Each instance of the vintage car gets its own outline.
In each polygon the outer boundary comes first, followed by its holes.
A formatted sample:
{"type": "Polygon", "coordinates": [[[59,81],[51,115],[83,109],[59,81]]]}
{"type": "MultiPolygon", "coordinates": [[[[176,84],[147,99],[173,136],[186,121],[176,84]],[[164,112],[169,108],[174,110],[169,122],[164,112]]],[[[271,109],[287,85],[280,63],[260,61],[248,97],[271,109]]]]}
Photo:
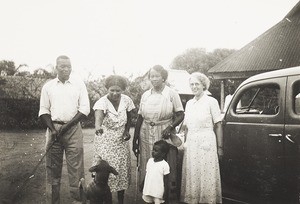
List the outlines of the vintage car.
{"type": "Polygon", "coordinates": [[[222,187],[224,199],[224,203],[299,203],[299,190],[300,178],[298,179],[300,172],[299,168],[300,158],[299,152],[300,136],[300,67],[284,69],[269,72],[253,76],[243,82],[236,90],[229,106],[224,115],[223,127],[224,135],[224,157],[220,163],[221,167],[222,187]]]}

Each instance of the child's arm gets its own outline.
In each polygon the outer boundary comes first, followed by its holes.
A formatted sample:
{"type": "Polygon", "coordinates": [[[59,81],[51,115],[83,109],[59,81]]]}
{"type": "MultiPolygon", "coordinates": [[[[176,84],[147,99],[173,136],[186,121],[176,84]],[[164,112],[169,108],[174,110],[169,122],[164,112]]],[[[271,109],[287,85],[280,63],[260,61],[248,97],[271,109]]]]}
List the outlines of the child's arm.
{"type": "Polygon", "coordinates": [[[164,172],[164,178],[163,176],[164,184],[164,190],[163,199],[167,201],[169,197],[169,187],[170,189],[169,182],[169,176],[168,176],[170,172],[170,167],[168,163],[166,162],[165,161],[164,172]]]}
{"type": "Polygon", "coordinates": [[[165,201],[168,200],[168,173],[166,176],[165,174],[163,178],[164,180],[164,193],[163,198],[165,201]]]}

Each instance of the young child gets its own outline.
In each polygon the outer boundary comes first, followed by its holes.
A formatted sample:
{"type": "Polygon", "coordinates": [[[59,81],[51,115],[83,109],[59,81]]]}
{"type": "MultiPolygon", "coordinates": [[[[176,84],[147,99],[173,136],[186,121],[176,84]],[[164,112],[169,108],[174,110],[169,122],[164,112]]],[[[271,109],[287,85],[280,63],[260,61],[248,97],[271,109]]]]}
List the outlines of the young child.
{"type": "Polygon", "coordinates": [[[167,184],[166,179],[166,175],[170,173],[170,168],[168,164],[164,159],[166,156],[169,150],[169,145],[166,141],[162,140],[158,140],[160,141],[155,142],[153,147],[152,154],[152,158],[149,159],[146,166],[146,173],[143,190],[143,197],[142,195],[143,200],[147,203],[153,203],[157,204],[160,203],[164,203],[164,198],[163,200],[165,189],[165,185],[167,184]]]}

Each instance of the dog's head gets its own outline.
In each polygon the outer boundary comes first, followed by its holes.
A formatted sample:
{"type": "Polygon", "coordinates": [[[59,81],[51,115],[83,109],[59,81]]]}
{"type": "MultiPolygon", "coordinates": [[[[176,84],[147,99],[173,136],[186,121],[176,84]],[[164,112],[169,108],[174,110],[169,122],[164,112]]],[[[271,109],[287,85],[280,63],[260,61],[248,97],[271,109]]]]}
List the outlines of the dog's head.
{"type": "Polygon", "coordinates": [[[113,175],[118,175],[118,172],[113,167],[109,165],[107,161],[103,160],[98,160],[95,166],[93,166],[88,170],[91,172],[96,172],[94,180],[97,183],[107,183],[110,172],[111,173],[115,174],[113,175]]]}
{"type": "Polygon", "coordinates": [[[91,172],[96,172],[96,173],[100,172],[104,172],[113,173],[114,175],[118,175],[118,172],[114,169],[116,168],[114,168],[108,164],[108,162],[104,160],[98,160],[95,166],[93,166],[88,170],[91,172]]]}

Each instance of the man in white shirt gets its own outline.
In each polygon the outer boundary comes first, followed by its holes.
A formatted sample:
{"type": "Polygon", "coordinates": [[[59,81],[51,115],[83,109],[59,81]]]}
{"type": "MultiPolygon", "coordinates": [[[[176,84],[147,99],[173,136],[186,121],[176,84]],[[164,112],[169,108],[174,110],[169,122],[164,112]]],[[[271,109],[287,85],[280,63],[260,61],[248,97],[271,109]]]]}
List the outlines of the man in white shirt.
{"type": "Polygon", "coordinates": [[[234,88],[231,86],[229,86],[228,89],[228,94],[225,98],[224,106],[223,111],[224,114],[226,112],[229,105],[232,99],[234,92],[234,88]]]}
{"type": "Polygon", "coordinates": [[[80,201],[80,196],[78,186],[79,180],[84,177],[83,146],[83,136],[80,121],[82,118],[88,115],[90,111],[90,107],[88,95],[86,87],[83,81],[73,78],[70,76],[72,69],[70,59],[66,56],[59,56],[56,61],[57,78],[50,80],[43,86],[40,99],[40,105],[39,116],[43,123],[47,126],[46,137],[46,151],[49,149],[46,156],[46,191],[47,203],[56,204],[60,204],[60,189],[61,175],[63,163],[63,155],[65,152],[69,179],[70,194],[74,204],[80,201]]]}

